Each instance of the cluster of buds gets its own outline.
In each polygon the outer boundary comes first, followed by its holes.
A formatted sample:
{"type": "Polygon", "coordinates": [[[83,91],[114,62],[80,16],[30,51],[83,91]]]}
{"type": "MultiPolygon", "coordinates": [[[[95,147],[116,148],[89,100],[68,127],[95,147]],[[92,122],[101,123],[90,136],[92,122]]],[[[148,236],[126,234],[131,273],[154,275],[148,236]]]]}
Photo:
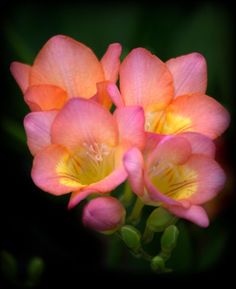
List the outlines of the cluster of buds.
{"type": "Polygon", "coordinates": [[[25,118],[24,123],[29,148],[33,156],[32,178],[35,184],[44,191],[56,195],[71,194],[68,207],[72,208],[82,200],[87,199],[82,218],[85,225],[97,231],[109,234],[116,232],[137,256],[142,256],[151,262],[153,270],[166,271],[165,263],[176,244],[178,230],[175,224],[178,218],[183,218],[203,227],[207,227],[209,223],[207,214],[201,205],[215,197],[223,187],[225,180],[225,173],[214,159],[215,151],[214,139],[221,135],[229,125],[229,115],[225,108],[214,99],[206,95],[207,79],[207,70],[205,58],[198,53],[193,53],[168,60],[164,62],[144,48],[133,49],[120,64],[121,46],[117,43],[111,44],[100,61],[89,47],[66,36],[59,35],[51,38],[38,53],[32,66],[16,62],[11,64],[11,72],[22,90],[25,100],[31,111],[25,118]],[[160,254],[151,257],[143,248],[143,244],[151,242],[155,232],[162,232],[160,254]],[[146,227],[142,235],[138,229],[138,224],[144,204],[155,208],[146,221],[146,227]],[[125,182],[125,189],[117,196],[113,191],[125,182]],[[119,87],[115,84],[119,77],[119,87]]]}

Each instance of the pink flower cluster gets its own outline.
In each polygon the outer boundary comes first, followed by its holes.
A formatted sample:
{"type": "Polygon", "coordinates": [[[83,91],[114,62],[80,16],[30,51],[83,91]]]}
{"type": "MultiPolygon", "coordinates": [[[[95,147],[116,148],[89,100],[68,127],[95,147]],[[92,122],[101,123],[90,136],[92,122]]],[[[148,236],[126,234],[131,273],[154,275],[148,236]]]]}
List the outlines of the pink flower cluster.
{"type": "Polygon", "coordinates": [[[128,180],[133,191],[144,204],[154,206],[162,206],[178,217],[187,219],[203,227],[208,226],[208,217],[201,205],[215,197],[225,183],[225,174],[214,159],[215,149],[213,141],[225,131],[229,124],[229,114],[221,104],[205,94],[207,85],[207,67],[204,57],[197,53],[185,55],[164,62],[144,48],[133,49],[120,64],[121,45],[116,43],[109,46],[100,62],[90,48],[66,36],[58,35],[50,39],[39,52],[32,66],[16,62],[11,64],[11,72],[22,90],[25,100],[32,112],[25,117],[24,124],[29,148],[34,158],[32,170],[32,179],[39,188],[54,195],[71,194],[69,204],[70,209],[90,195],[95,193],[101,196],[91,200],[85,207],[83,219],[85,224],[99,231],[111,231],[122,225],[125,218],[125,210],[119,200],[108,195],[119,185],[128,180]],[[116,108],[113,113],[109,112],[113,102],[116,108]],[[116,84],[119,75],[119,89],[116,84]]]}

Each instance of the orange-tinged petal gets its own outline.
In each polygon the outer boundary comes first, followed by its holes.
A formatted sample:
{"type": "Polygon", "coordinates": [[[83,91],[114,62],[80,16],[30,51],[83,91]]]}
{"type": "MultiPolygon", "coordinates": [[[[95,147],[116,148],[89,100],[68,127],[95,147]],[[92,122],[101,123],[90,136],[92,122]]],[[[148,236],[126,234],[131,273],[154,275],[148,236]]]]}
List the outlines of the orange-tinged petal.
{"type": "Polygon", "coordinates": [[[197,93],[205,94],[207,85],[207,67],[205,58],[201,54],[197,53],[193,53],[185,55],[179,57],[168,60],[166,63],[169,69],[173,76],[174,81],[175,93],[175,97],[182,95],[188,94],[197,93]]]}
{"type": "Polygon", "coordinates": [[[120,58],[119,60],[122,50],[122,48],[120,44],[118,43],[112,43],[114,44],[110,44],[106,52],[103,57],[102,56],[101,63],[103,68],[105,79],[114,82],[116,82],[118,77],[118,73],[120,65],[120,58]]]}
{"type": "Polygon", "coordinates": [[[51,111],[49,112],[34,112],[30,113],[25,117],[24,121],[24,125],[27,137],[27,143],[32,154],[34,155],[39,151],[47,146],[51,144],[51,127],[54,120],[57,114],[57,111],[51,111]]]}
{"type": "Polygon", "coordinates": [[[32,178],[35,184],[40,188],[45,191],[55,195],[60,195],[68,193],[74,190],[78,190],[79,188],[83,187],[78,180],[74,179],[73,176],[68,175],[63,168],[66,164],[66,160],[71,156],[68,151],[65,147],[58,145],[51,145],[37,153],[34,159],[32,171],[32,178]]]}
{"type": "Polygon", "coordinates": [[[46,43],[37,56],[32,67],[30,78],[30,85],[50,84],[58,86],[66,91],[69,97],[74,97],[79,96],[85,98],[91,98],[96,92],[96,83],[104,80],[104,75],[102,66],[91,49],[69,37],[61,35],[58,35],[53,37],[46,43]]]}
{"type": "Polygon", "coordinates": [[[202,155],[192,155],[188,161],[186,162],[185,166],[196,172],[197,176],[197,189],[195,193],[191,195],[188,199],[192,204],[202,204],[210,200],[216,196],[223,187],[226,179],[224,172],[217,162],[212,159],[213,158],[206,157],[202,155]]]}
{"type": "Polygon", "coordinates": [[[103,81],[105,82],[101,82],[97,83],[97,91],[96,95],[91,98],[93,100],[101,104],[109,110],[110,110],[111,106],[112,106],[112,102],[107,89],[110,84],[110,82],[108,81],[103,81]]]}
{"type": "Polygon", "coordinates": [[[79,98],[75,98],[70,100],[58,114],[53,124],[52,129],[52,143],[64,145],[66,147],[72,150],[76,149],[80,146],[88,145],[89,146],[94,144],[98,145],[103,144],[112,147],[118,145],[118,129],[115,121],[111,113],[102,106],[94,101],[81,99],[79,98]]]}
{"type": "Polygon", "coordinates": [[[173,87],[172,76],[167,67],[165,63],[145,49],[141,48],[138,48],[131,51],[121,64],[120,71],[120,84],[121,94],[123,98],[126,105],[140,105],[144,107],[144,109],[154,110],[162,108],[166,106],[173,97],[173,87]]]}
{"type": "Polygon", "coordinates": [[[31,68],[31,66],[18,62],[13,62],[12,64],[11,62],[10,70],[13,76],[20,87],[23,93],[25,93],[29,85],[29,76],[31,68]]]}
{"type": "Polygon", "coordinates": [[[229,114],[225,108],[219,103],[214,99],[206,95],[194,94],[196,95],[189,95],[181,96],[177,98],[168,106],[166,110],[165,117],[161,126],[156,131],[165,134],[169,134],[180,133],[188,131],[201,133],[213,139],[221,135],[225,131],[229,124],[230,118],[229,114]]]}
{"type": "Polygon", "coordinates": [[[67,99],[67,95],[65,91],[62,89],[56,86],[52,85],[33,85],[35,86],[30,86],[27,90],[24,96],[24,98],[26,102],[29,106],[32,111],[40,111],[57,110],[61,109],[64,105],[67,99]]]}

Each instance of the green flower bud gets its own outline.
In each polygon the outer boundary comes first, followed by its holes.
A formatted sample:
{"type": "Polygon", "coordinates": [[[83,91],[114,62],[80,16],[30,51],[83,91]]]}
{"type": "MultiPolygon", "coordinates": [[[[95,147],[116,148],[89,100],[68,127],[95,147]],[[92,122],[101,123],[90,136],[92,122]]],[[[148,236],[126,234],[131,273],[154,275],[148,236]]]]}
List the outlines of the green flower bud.
{"type": "Polygon", "coordinates": [[[162,257],[158,256],[155,256],[151,261],[151,267],[153,271],[155,271],[164,272],[165,270],[165,263],[162,257]]]}
{"type": "Polygon", "coordinates": [[[136,251],[140,248],[141,244],[140,242],[141,236],[140,232],[134,227],[130,225],[126,225],[122,227],[120,231],[121,233],[122,240],[124,241],[127,246],[128,247],[133,250],[136,251]]]}
{"type": "Polygon", "coordinates": [[[171,214],[165,209],[161,207],[159,207],[152,211],[147,220],[147,224],[148,229],[154,232],[161,232],[165,230],[165,228],[174,223],[176,217],[171,214]]]}
{"type": "Polygon", "coordinates": [[[164,233],[162,234],[161,241],[161,248],[163,252],[170,252],[175,248],[177,241],[179,233],[179,232],[178,228],[174,225],[170,225],[169,227],[165,229],[164,233]]]}

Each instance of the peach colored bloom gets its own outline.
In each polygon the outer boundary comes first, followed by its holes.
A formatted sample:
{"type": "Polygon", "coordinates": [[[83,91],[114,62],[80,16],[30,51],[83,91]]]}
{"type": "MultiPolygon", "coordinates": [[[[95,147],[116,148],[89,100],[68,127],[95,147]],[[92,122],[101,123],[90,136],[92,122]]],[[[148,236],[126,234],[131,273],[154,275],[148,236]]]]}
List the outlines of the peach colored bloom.
{"type": "Polygon", "coordinates": [[[139,105],[143,107],[145,111],[145,126],[147,131],[162,134],[175,134],[189,131],[201,133],[213,139],[222,134],[229,124],[229,114],[222,105],[212,98],[206,95],[207,77],[207,72],[206,63],[204,57],[198,53],[194,53],[171,59],[165,63],[145,49],[138,48],[131,51],[121,64],[120,69],[120,94],[117,88],[114,84],[109,84],[108,89],[109,93],[113,101],[117,107],[132,105],[139,105]]]}
{"type": "Polygon", "coordinates": [[[92,200],[84,207],[83,212],[83,222],[85,226],[89,227],[94,230],[106,233],[112,233],[118,229],[124,224],[126,212],[123,206],[116,198],[108,196],[109,197],[99,197],[92,200]]]}
{"type": "Polygon", "coordinates": [[[87,99],[93,97],[108,108],[111,104],[105,88],[109,82],[116,82],[120,63],[119,58],[121,51],[121,46],[117,43],[111,44],[100,62],[90,48],[79,42],[67,36],[57,35],[48,40],[36,57],[32,66],[17,62],[11,63],[11,71],[21,89],[24,94],[24,99],[32,111],[44,111],[61,109],[68,99],[75,97],[79,97],[87,99]]]}
{"type": "Polygon", "coordinates": [[[92,193],[105,193],[109,192],[126,179],[127,175],[123,167],[122,158],[125,151],[133,146],[142,149],[145,141],[144,126],[144,114],[142,108],[136,106],[117,109],[113,115],[101,105],[94,101],[75,98],[68,101],[67,103],[58,113],[54,111],[42,112],[33,112],[27,115],[24,122],[29,147],[31,151],[35,156],[32,171],[32,177],[35,184],[43,190],[55,195],[60,195],[72,192],[69,206],[71,207],[77,204],[78,202],[92,193]]]}
{"type": "Polygon", "coordinates": [[[210,139],[198,133],[183,133],[176,136],[162,136],[148,133],[148,140],[143,156],[137,148],[130,149],[124,156],[124,164],[129,176],[132,189],[145,204],[156,206],[162,205],[175,215],[189,220],[199,225],[204,227],[208,226],[209,221],[205,210],[200,206],[215,197],[224,185],[225,180],[225,176],[223,171],[217,163],[213,160],[214,154],[214,145],[210,139]]]}

